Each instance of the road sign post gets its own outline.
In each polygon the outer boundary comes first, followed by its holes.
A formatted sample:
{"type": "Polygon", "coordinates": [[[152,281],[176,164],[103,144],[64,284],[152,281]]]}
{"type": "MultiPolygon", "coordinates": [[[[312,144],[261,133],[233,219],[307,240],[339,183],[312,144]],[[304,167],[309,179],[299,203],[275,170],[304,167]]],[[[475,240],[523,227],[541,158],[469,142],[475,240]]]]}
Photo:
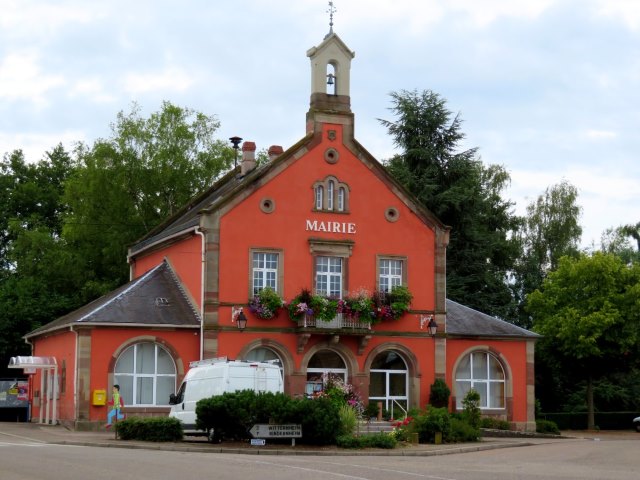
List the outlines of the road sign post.
{"type": "Polygon", "coordinates": [[[291,438],[292,442],[292,446],[295,446],[295,438],[302,438],[302,426],[298,424],[287,424],[283,425],[273,424],[255,424],[250,430],[250,434],[256,439],[281,438],[291,438]]]}

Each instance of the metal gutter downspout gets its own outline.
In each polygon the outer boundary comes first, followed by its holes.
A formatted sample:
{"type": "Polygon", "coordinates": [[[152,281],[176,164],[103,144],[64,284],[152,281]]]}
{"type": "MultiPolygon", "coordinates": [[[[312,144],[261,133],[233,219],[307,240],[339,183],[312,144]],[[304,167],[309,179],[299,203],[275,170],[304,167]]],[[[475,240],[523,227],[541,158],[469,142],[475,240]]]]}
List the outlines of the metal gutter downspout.
{"type": "Polygon", "coordinates": [[[204,313],[205,291],[205,276],[206,254],[205,248],[206,248],[206,239],[204,232],[201,231],[199,227],[195,227],[194,232],[198,235],[200,235],[202,240],[201,255],[201,286],[200,293],[201,297],[200,306],[200,319],[201,323],[200,328],[200,350],[199,359],[202,360],[203,359],[204,341],[204,313]]]}

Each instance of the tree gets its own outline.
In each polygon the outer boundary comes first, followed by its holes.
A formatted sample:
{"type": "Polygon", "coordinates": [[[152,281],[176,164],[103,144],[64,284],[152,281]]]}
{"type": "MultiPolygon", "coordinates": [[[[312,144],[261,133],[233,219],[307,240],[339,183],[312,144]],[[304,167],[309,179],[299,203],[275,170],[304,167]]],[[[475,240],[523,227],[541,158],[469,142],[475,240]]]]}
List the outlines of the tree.
{"type": "Polygon", "coordinates": [[[119,113],[116,123],[112,125],[112,138],[96,141],[92,147],[80,145],[76,152],[80,166],[68,183],[64,196],[71,210],[66,220],[63,235],[75,251],[87,275],[84,289],[87,300],[110,290],[128,279],[126,259],[127,246],[169,217],[188,202],[193,196],[208,187],[233,163],[234,151],[220,140],[215,140],[213,136],[220,123],[214,118],[164,101],[161,109],[146,119],[140,117],[140,109],[135,103],[130,114],[119,113]]]}
{"type": "Polygon", "coordinates": [[[27,163],[21,150],[6,154],[0,164],[0,208],[3,214],[0,218],[0,269],[11,268],[7,262],[12,243],[19,231],[43,227],[48,229],[52,236],[59,236],[62,229],[62,219],[65,207],[61,200],[66,179],[74,168],[71,158],[60,144],[51,151],[45,153],[45,158],[36,163],[27,163]]]}
{"type": "Polygon", "coordinates": [[[635,225],[625,225],[614,229],[612,228],[606,230],[601,237],[601,251],[614,254],[620,257],[625,263],[640,262],[640,222],[635,225]],[[630,239],[635,240],[635,245],[630,239]]]}
{"type": "Polygon", "coordinates": [[[512,203],[503,200],[501,194],[510,181],[509,175],[503,167],[496,165],[484,166],[478,157],[476,148],[459,151],[459,144],[464,138],[459,114],[454,116],[446,107],[446,101],[437,94],[428,90],[421,93],[414,91],[392,92],[392,111],[399,118],[395,122],[379,120],[386,126],[396,145],[403,151],[386,162],[387,170],[444,223],[452,227],[447,254],[447,294],[449,298],[487,313],[507,318],[514,313],[511,291],[507,283],[507,276],[518,254],[518,245],[509,235],[517,226],[517,217],[511,213],[512,203]]]}
{"type": "Polygon", "coordinates": [[[531,328],[531,319],[524,310],[526,295],[540,287],[548,272],[557,268],[559,259],[566,255],[577,257],[579,250],[578,246],[582,233],[582,229],[579,224],[581,209],[576,203],[578,195],[577,189],[566,180],[547,189],[536,200],[527,206],[527,214],[522,220],[521,227],[517,233],[516,238],[520,245],[521,254],[514,266],[514,295],[519,305],[517,323],[524,328],[531,328]]]}
{"type": "Polygon", "coordinates": [[[533,318],[535,331],[543,335],[538,347],[555,369],[569,370],[575,381],[581,379],[586,381],[586,398],[589,429],[594,428],[594,401],[593,390],[594,380],[637,366],[640,359],[640,265],[625,265],[618,256],[596,252],[592,256],[582,255],[578,258],[562,257],[559,261],[558,269],[548,274],[541,288],[528,295],[527,308],[533,318]]]}
{"type": "Polygon", "coordinates": [[[3,333],[0,337],[0,372],[4,370],[10,356],[31,353],[21,337],[32,330],[79,305],[77,291],[78,282],[73,279],[77,272],[74,262],[70,260],[61,236],[63,216],[66,207],[61,200],[66,180],[74,168],[72,159],[59,144],[38,163],[27,163],[21,151],[17,150],[5,156],[0,168],[0,202],[3,213],[0,222],[0,329],[3,333]]]}

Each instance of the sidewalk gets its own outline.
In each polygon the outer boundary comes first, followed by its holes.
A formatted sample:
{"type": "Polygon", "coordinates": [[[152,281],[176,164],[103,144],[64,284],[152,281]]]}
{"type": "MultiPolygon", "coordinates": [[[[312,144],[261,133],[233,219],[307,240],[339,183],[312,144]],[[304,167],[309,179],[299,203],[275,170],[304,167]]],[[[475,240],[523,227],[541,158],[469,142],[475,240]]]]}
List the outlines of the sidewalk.
{"type": "MultiPolygon", "coordinates": [[[[51,426],[28,423],[0,423],[0,443],[32,443],[120,448],[212,453],[228,453],[262,455],[305,455],[328,456],[332,455],[351,456],[375,455],[396,456],[429,456],[462,453],[496,449],[530,446],[538,444],[565,441],[593,441],[594,437],[534,438],[500,438],[484,437],[480,442],[472,443],[435,445],[426,444],[402,446],[391,450],[380,449],[347,450],[334,447],[316,447],[301,445],[268,444],[264,446],[252,446],[247,443],[233,443],[211,444],[202,437],[186,437],[184,442],[157,442],[127,441],[116,439],[114,431],[94,432],[80,432],[67,429],[61,426],[51,426]]],[[[594,432],[603,436],[601,432],[594,432]]]]}

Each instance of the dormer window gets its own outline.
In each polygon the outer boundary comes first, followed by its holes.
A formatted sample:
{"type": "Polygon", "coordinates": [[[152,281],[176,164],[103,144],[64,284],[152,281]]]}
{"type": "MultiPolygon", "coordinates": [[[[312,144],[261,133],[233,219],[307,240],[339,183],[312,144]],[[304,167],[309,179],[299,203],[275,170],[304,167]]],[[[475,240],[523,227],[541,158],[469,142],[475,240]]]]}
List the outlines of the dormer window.
{"type": "Polygon", "coordinates": [[[335,176],[327,176],[324,180],[316,182],[314,186],[315,201],[314,208],[315,211],[337,212],[343,213],[349,211],[349,186],[341,182],[335,176]]]}

